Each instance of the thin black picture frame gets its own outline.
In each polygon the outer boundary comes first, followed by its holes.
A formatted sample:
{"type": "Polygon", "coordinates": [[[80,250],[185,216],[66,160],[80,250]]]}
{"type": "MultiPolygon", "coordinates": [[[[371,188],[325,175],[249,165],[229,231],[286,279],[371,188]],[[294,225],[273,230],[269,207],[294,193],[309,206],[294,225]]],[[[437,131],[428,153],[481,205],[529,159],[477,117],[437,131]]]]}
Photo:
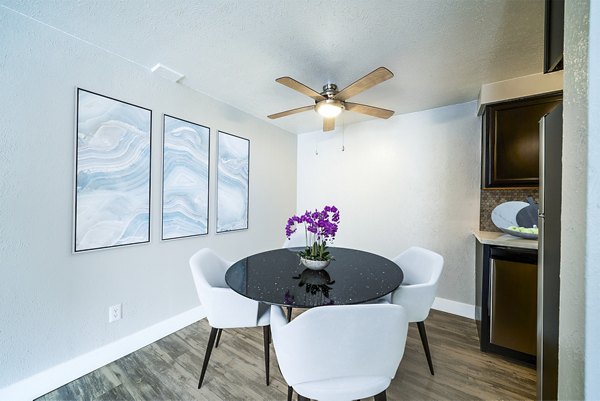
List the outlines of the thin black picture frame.
{"type": "Polygon", "coordinates": [[[217,130],[217,138],[217,186],[216,195],[217,199],[216,206],[217,211],[216,220],[216,234],[240,231],[249,229],[250,200],[250,164],[251,160],[250,143],[250,139],[246,138],[223,131],[217,130]],[[225,230],[219,230],[219,177],[220,171],[219,166],[221,158],[220,156],[221,146],[220,134],[226,135],[243,140],[247,142],[247,155],[248,173],[246,189],[246,216],[245,227],[225,230]]]}
{"type": "Polygon", "coordinates": [[[148,108],[85,89],[76,86],[76,117],[74,125],[75,137],[74,145],[75,149],[74,178],[74,188],[73,195],[74,201],[73,206],[73,237],[72,241],[73,247],[73,253],[78,253],[108,249],[141,244],[146,244],[151,242],[152,208],[152,176],[151,172],[152,168],[152,110],[148,108]],[[78,188],[79,154],[79,132],[80,110],[80,96],[82,92],[97,96],[128,105],[149,112],[148,141],[149,152],[148,159],[148,211],[147,240],[111,245],[79,249],[77,246],[78,230],[78,214],[79,200],[77,188],[78,188]]]}
{"type": "Polygon", "coordinates": [[[161,201],[161,240],[168,241],[177,239],[190,238],[208,235],[210,231],[210,192],[211,154],[211,129],[207,126],[164,113],[162,121],[163,130],[162,141],[162,178],[161,201]],[[164,233],[164,213],[165,191],[165,157],[166,123],[166,117],[167,117],[200,127],[208,130],[208,148],[207,171],[207,184],[206,193],[207,197],[206,201],[207,205],[206,232],[197,234],[186,235],[175,237],[165,238],[164,233]]]}

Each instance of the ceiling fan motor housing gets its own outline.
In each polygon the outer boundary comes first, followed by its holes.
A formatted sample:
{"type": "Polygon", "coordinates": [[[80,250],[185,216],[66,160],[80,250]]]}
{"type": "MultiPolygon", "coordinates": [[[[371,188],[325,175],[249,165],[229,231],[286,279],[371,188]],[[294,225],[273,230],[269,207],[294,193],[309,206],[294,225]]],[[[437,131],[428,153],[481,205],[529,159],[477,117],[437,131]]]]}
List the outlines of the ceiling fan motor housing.
{"type": "Polygon", "coordinates": [[[321,95],[329,99],[333,98],[338,92],[337,88],[337,84],[329,83],[323,86],[323,92],[321,92],[321,95]]]}

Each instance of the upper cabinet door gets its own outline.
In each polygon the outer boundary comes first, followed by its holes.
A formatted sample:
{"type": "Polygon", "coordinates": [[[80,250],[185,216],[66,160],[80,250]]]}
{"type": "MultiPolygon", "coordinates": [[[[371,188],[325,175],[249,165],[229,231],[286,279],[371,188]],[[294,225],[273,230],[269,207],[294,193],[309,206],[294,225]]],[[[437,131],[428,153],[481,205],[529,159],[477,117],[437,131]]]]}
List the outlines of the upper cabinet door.
{"type": "Polygon", "coordinates": [[[564,0],[546,0],[545,5],[545,27],[544,50],[544,73],[552,72],[563,69],[564,23],[564,0]]]}
{"type": "Polygon", "coordinates": [[[539,122],[542,117],[554,109],[561,101],[563,95],[553,95],[493,105],[486,107],[483,120],[482,188],[530,187],[537,187],[539,183],[539,122]]]}

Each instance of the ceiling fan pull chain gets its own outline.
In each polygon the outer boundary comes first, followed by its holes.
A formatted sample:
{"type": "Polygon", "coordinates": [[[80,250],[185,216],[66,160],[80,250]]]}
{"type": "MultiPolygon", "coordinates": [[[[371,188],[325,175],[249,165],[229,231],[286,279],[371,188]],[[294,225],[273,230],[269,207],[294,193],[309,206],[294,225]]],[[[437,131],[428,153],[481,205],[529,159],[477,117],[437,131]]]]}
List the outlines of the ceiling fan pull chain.
{"type": "Polygon", "coordinates": [[[317,156],[319,155],[318,150],[318,141],[319,140],[315,139],[315,155],[317,156]]]}
{"type": "Polygon", "coordinates": [[[345,119],[343,115],[342,116],[342,147],[341,151],[344,152],[345,150],[345,119]]]}

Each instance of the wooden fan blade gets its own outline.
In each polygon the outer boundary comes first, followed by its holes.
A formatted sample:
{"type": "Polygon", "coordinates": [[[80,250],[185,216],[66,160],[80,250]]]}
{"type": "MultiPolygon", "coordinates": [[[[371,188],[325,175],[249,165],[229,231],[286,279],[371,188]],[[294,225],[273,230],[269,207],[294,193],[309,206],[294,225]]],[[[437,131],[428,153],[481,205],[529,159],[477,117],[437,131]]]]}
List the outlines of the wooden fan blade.
{"type": "Polygon", "coordinates": [[[323,118],[323,132],[331,131],[335,129],[335,118],[323,118]]]}
{"type": "Polygon", "coordinates": [[[277,82],[299,92],[307,96],[308,96],[317,101],[323,100],[326,98],[319,93],[305,85],[289,77],[281,77],[275,80],[277,82]]]}
{"type": "Polygon", "coordinates": [[[393,73],[384,67],[380,67],[356,81],[345,88],[337,94],[334,98],[338,100],[344,101],[372,87],[393,77],[393,73]]]}
{"type": "Polygon", "coordinates": [[[306,111],[313,110],[314,106],[310,105],[312,106],[306,106],[293,109],[292,109],[278,113],[267,116],[270,119],[275,119],[295,114],[306,111]]]}
{"type": "Polygon", "coordinates": [[[387,119],[393,115],[394,111],[390,110],[367,105],[347,102],[345,102],[345,109],[349,111],[355,112],[372,116],[384,119],[387,119]]]}

